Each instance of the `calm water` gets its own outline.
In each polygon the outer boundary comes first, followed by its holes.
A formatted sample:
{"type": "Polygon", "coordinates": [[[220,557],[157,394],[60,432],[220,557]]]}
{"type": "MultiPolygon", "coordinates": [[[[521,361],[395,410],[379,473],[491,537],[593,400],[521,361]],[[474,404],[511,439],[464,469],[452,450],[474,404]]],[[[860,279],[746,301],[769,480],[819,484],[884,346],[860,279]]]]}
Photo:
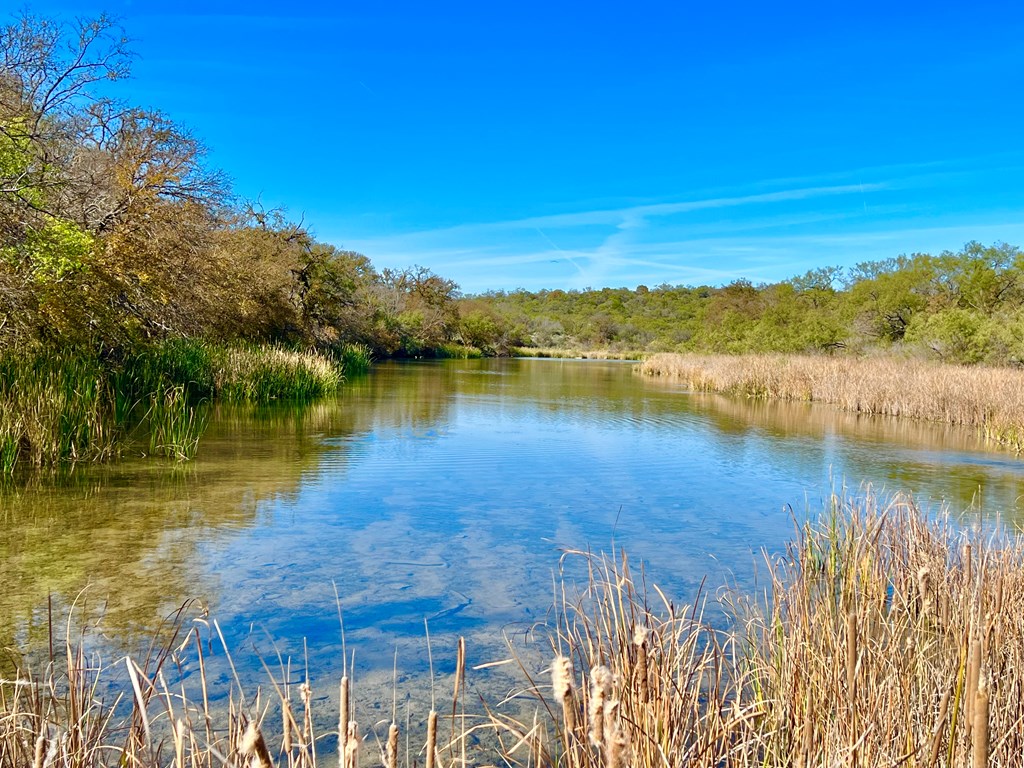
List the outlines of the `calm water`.
{"type": "Polygon", "coordinates": [[[0,645],[26,647],[45,643],[47,594],[59,609],[78,598],[83,618],[102,619],[103,641],[118,650],[130,648],[186,598],[199,598],[222,625],[244,676],[262,674],[253,651],[302,655],[304,637],[314,676],[335,676],[341,665],[336,585],[350,648],[363,675],[389,679],[396,647],[401,669],[415,678],[425,668],[424,618],[429,622],[436,657],[443,666],[458,633],[467,637],[471,665],[503,656],[502,637],[545,618],[562,549],[625,547],[634,561],[643,560],[651,579],[686,603],[702,583],[749,585],[758,549],[780,550],[792,530],[793,517],[819,508],[833,481],[909,490],[933,505],[946,500],[956,512],[1023,520],[1024,464],[1008,454],[987,451],[969,434],[910,423],[856,417],[804,405],[750,403],[714,396],[697,396],[633,374],[629,364],[579,361],[500,360],[381,364],[337,399],[301,408],[218,410],[196,461],[183,467],[137,460],[82,472],[60,485],[41,483],[2,498],[0,645]]]}

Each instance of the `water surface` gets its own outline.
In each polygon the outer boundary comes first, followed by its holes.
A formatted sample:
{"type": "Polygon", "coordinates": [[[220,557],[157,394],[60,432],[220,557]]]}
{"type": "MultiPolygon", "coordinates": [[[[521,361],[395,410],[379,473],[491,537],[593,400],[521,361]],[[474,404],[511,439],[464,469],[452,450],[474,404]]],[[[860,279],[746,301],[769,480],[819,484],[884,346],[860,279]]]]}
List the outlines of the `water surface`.
{"type": "Polygon", "coordinates": [[[389,679],[396,647],[401,670],[415,677],[425,671],[424,619],[430,627],[439,664],[446,663],[457,635],[466,635],[471,665],[503,656],[502,633],[514,633],[546,618],[562,550],[625,548],[655,581],[682,603],[693,599],[704,580],[711,591],[726,581],[747,588],[760,548],[778,552],[793,531],[793,520],[819,508],[835,483],[909,490],[931,506],[946,502],[958,513],[1020,521],[1024,467],[1013,455],[985,449],[970,432],[881,418],[860,417],[806,404],[766,403],[687,393],[675,385],[636,376],[626,363],[552,360],[491,360],[381,364],[335,399],[301,407],[218,408],[195,462],[181,466],[150,460],[127,460],[111,467],[80,469],[64,482],[39,481],[2,497],[0,643],[23,648],[47,643],[47,596],[59,610],[77,599],[83,616],[102,617],[103,642],[118,650],[132,648],[183,601],[196,597],[222,625],[243,675],[262,675],[259,659],[247,649],[307,657],[314,676],[337,675],[342,657],[335,589],[340,597],[348,645],[363,676],[389,679]]]}

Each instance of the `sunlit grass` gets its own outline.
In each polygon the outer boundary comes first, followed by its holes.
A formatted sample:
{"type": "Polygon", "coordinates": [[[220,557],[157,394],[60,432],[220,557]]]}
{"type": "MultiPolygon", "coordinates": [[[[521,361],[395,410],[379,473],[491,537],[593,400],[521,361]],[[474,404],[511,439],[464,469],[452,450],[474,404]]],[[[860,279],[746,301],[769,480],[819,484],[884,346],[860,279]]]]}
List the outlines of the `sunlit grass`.
{"type": "Polygon", "coordinates": [[[641,374],[672,378],[697,391],[711,391],[756,398],[798,400],[826,403],[851,412],[912,418],[974,428],[988,440],[1018,451],[1024,450],[1024,369],[975,366],[961,366],[884,357],[867,359],[773,355],[710,356],[667,354],[656,354],[638,366],[641,374]]]}
{"type": "Polygon", "coordinates": [[[19,468],[36,469],[115,458],[136,441],[145,441],[151,453],[179,459],[193,458],[207,422],[206,406],[215,399],[247,403],[264,403],[276,400],[307,401],[336,392],[344,381],[344,365],[357,372],[369,367],[369,352],[357,347],[347,349],[339,359],[313,351],[298,351],[270,345],[227,346],[196,340],[178,339],[136,349],[127,354],[102,356],[78,350],[9,351],[0,358],[0,473],[8,477],[19,468]]]}

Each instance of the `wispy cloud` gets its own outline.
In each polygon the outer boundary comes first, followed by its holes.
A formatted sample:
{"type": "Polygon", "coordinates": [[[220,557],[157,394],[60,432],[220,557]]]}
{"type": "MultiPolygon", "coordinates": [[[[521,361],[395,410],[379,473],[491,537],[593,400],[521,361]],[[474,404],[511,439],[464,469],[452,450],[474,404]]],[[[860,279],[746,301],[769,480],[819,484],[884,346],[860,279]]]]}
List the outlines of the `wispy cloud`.
{"type": "Polygon", "coordinates": [[[883,169],[865,169],[786,185],[763,182],[741,189],[670,201],[658,201],[474,223],[344,241],[347,246],[363,251],[382,267],[420,263],[456,280],[468,291],[520,287],[576,288],[647,283],[723,283],[741,277],[757,281],[779,280],[824,264],[848,264],[907,251],[954,249],[970,239],[1020,240],[1024,230],[1019,213],[1007,212],[999,217],[949,209],[944,199],[959,194],[968,176],[984,177],[985,172],[959,163],[931,163],[883,169]]]}

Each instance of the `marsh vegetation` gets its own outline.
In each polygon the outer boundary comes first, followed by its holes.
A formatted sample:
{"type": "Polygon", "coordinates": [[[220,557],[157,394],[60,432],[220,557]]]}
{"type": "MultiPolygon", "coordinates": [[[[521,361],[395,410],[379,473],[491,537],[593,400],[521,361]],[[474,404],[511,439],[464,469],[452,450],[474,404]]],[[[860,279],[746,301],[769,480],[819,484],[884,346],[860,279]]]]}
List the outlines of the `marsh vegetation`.
{"type": "Polygon", "coordinates": [[[1024,371],[1017,368],[945,365],[926,361],[885,358],[854,359],[817,356],[772,355],[716,356],[657,354],[638,366],[640,374],[677,380],[693,390],[719,392],[749,398],[817,402],[859,414],[887,416],[939,422],[973,429],[990,441],[1020,452],[1024,447],[1024,371]]]}

